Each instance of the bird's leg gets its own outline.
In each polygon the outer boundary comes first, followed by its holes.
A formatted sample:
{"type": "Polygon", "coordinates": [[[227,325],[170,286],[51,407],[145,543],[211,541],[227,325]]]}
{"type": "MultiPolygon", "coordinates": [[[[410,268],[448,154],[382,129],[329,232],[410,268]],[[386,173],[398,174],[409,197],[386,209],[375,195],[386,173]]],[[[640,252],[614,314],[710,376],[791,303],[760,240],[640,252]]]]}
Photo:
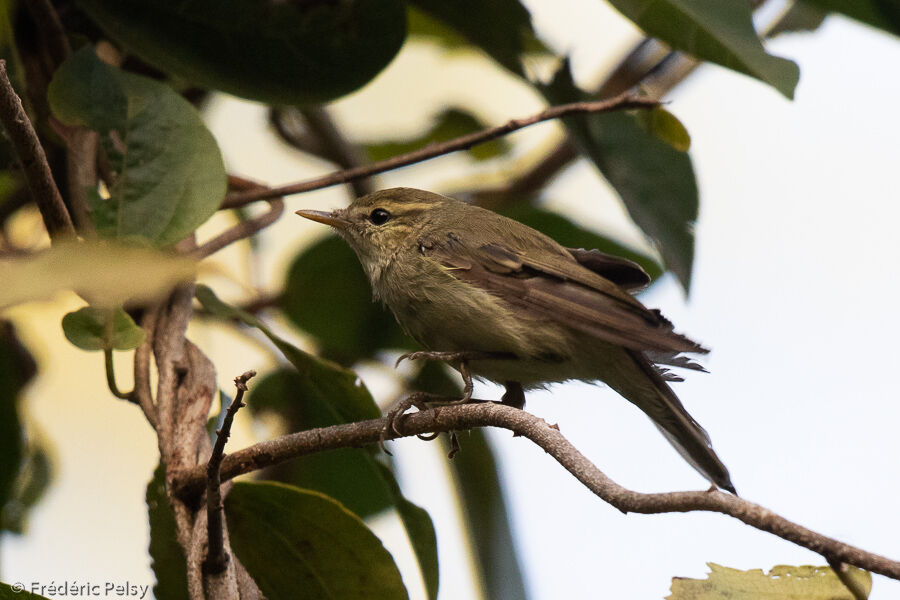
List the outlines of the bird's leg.
{"type": "MultiPolygon", "coordinates": [[[[510,353],[490,352],[444,352],[420,351],[404,354],[397,359],[395,366],[400,364],[404,360],[415,360],[419,359],[436,360],[446,362],[457,369],[462,377],[464,386],[462,395],[457,398],[430,394],[423,392],[415,392],[400,400],[387,414],[388,421],[381,433],[379,444],[386,453],[391,454],[385,447],[384,443],[390,434],[403,435],[398,427],[405,414],[410,408],[415,407],[421,411],[426,410],[434,406],[442,406],[464,404],[472,401],[473,383],[468,364],[469,360],[506,360],[515,359],[515,355],[510,353]]],[[[420,435],[416,437],[425,440],[434,440],[438,434],[430,434],[426,436],[420,435]]],[[[521,405],[524,405],[524,396],[519,385],[519,394],[521,398],[521,405]]],[[[504,402],[509,392],[509,386],[504,397],[504,402]]]]}
{"type": "Polygon", "coordinates": [[[521,384],[516,381],[505,381],[505,392],[501,399],[501,403],[519,409],[523,409],[525,405],[525,398],[524,391],[521,384]]]}

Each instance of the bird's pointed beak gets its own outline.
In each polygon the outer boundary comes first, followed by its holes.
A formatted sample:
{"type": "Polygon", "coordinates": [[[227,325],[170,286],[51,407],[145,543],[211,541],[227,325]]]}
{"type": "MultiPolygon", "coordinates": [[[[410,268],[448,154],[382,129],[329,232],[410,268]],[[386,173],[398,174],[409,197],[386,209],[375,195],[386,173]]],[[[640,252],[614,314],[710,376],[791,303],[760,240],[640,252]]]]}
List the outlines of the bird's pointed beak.
{"type": "Polygon", "coordinates": [[[338,211],[330,213],[321,211],[301,209],[296,211],[296,214],[307,219],[328,225],[338,229],[344,229],[349,225],[349,221],[338,211]]]}

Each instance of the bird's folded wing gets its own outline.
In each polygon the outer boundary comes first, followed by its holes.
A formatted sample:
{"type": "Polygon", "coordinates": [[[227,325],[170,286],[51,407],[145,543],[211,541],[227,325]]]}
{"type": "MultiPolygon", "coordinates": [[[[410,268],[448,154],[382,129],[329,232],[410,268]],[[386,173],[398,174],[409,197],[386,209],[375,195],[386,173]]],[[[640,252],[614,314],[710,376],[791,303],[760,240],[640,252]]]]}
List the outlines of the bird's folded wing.
{"type": "Polygon", "coordinates": [[[601,276],[629,292],[641,290],[650,284],[651,278],[639,264],[624,258],[604,253],[596,250],[565,248],[580,265],[601,276]]]}
{"type": "Polygon", "coordinates": [[[570,255],[560,252],[516,250],[496,243],[475,246],[462,243],[454,236],[420,246],[423,253],[439,261],[453,276],[485,290],[524,310],[531,318],[556,322],[599,339],[634,350],[664,353],[692,352],[705,353],[705,349],[689,339],[674,332],[671,324],[657,311],[648,309],[613,282],[582,266],[570,255]]]}

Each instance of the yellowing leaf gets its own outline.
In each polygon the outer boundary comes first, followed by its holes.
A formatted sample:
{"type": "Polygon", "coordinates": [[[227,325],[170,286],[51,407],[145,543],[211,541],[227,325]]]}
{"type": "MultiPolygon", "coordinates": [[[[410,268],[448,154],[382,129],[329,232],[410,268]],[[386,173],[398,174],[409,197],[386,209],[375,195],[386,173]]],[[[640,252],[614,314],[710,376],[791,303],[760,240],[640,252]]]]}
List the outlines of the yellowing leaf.
{"type": "Polygon", "coordinates": [[[196,272],[196,263],[186,258],[150,249],[130,247],[111,243],[91,242],[56,243],[51,249],[30,256],[0,259],[0,309],[30,301],[47,299],[61,290],[74,290],[95,306],[113,308],[127,301],[151,301],[166,295],[177,283],[192,279],[196,272]]]}
{"type": "MultiPolygon", "coordinates": [[[[775,565],[767,574],[760,569],[743,571],[708,563],[711,571],[709,577],[705,580],[681,578],[673,578],[671,593],[665,600],[720,600],[724,598],[737,600],[853,600],[853,596],[829,567],[775,565]]],[[[850,576],[858,582],[867,595],[871,590],[871,575],[865,571],[850,567],[850,576]]]]}

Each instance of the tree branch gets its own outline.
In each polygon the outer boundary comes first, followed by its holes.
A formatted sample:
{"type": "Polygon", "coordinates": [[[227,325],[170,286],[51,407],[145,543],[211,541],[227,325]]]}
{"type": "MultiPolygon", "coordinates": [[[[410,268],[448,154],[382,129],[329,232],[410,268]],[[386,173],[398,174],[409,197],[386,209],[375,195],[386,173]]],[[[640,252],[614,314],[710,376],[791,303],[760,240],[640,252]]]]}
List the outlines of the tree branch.
{"type": "Polygon", "coordinates": [[[229,557],[225,550],[223,518],[224,514],[224,507],[221,489],[220,467],[224,454],[225,446],[229,437],[234,418],[239,409],[245,406],[243,399],[244,394],[247,390],[247,381],[256,375],[256,371],[250,370],[235,378],[234,382],[237,390],[236,396],[228,408],[221,427],[217,432],[217,437],[210,457],[206,466],[207,474],[207,526],[208,548],[204,566],[205,571],[210,574],[218,574],[225,570],[229,561],[229,557]]]}
{"type": "Polygon", "coordinates": [[[533,116],[510,120],[506,124],[465,135],[446,142],[431,144],[421,149],[367,165],[339,171],[328,175],[275,188],[230,194],[222,204],[222,208],[235,208],[259,200],[316,190],[371,176],[475,146],[537,123],[576,114],[609,112],[619,110],[654,108],[659,105],[658,101],[626,94],[622,94],[610,99],[599,101],[580,102],[551,107],[533,116]]]}
{"type": "MultiPolygon", "coordinates": [[[[405,416],[401,424],[404,437],[434,432],[458,431],[478,427],[492,426],[508,429],[540,446],[596,495],[624,513],[656,514],[674,512],[708,511],[729,515],[749,525],[821,554],[828,560],[843,562],[895,579],[900,579],[900,563],[830,538],[794,523],[761,506],[733,495],[717,491],[652,493],[641,493],[626,489],[609,478],[585,457],[556,429],[540,418],[518,409],[494,403],[471,403],[466,405],[442,407],[405,416]]],[[[298,432],[254,445],[226,456],[221,465],[222,479],[228,479],[301,456],[338,448],[357,447],[378,442],[388,421],[383,418],[298,432]]],[[[206,481],[205,466],[201,465],[175,474],[172,481],[174,492],[182,497],[193,497],[202,492],[206,481]]],[[[400,437],[390,432],[387,439],[400,437]]]]}
{"type": "Polygon", "coordinates": [[[5,60],[0,60],[0,120],[5,128],[17,156],[23,167],[26,184],[41,213],[44,222],[50,236],[55,239],[65,235],[75,235],[72,221],[53,178],[44,150],[19,98],[8,79],[5,60]]]}

